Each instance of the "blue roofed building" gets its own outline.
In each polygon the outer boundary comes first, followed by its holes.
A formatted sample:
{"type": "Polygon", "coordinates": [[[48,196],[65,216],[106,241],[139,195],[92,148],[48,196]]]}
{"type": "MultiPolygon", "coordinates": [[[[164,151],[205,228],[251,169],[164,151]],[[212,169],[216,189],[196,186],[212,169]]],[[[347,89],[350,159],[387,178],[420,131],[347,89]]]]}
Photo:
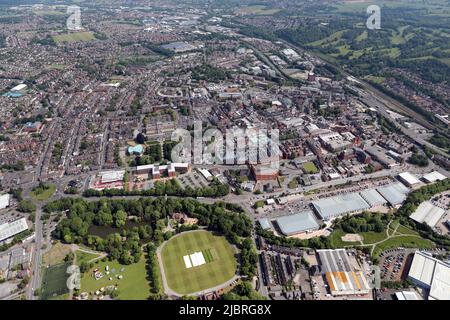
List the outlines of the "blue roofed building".
{"type": "Polygon", "coordinates": [[[130,155],[140,155],[142,154],[144,149],[142,145],[138,144],[138,145],[131,147],[133,146],[128,147],[128,149],[127,150],[130,155]]]}

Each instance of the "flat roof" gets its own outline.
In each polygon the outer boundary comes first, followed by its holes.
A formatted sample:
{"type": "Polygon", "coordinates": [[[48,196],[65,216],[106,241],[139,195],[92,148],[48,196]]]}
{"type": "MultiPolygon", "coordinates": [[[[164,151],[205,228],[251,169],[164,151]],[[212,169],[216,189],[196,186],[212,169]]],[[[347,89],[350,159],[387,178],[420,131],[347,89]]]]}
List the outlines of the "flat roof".
{"type": "Polygon", "coordinates": [[[102,172],[100,173],[101,179],[101,180],[103,183],[112,182],[120,180],[123,180],[125,172],[125,170],[120,170],[116,171],[110,171],[102,172]]]}
{"type": "Polygon", "coordinates": [[[312,204],[315,209],[320,215],[324,219],[328,219],[333,217],[340,216],[345,214],[359,211],[363,210],[370,209],[370,205],[357,193],[350,193],[333,197],[321,199],[317,201],[313,201],[312,204]]]}
{"type": "Polygon", "coordinates": [[[8,194],[4,194],[0,195],[0,209],[2,209],[8,207],[10,204],[10,195],[8,194]]]}
{"type": "Polygon", "coordinates": [[[427,174],[422,177],[426,182],[434,182],[439,180],[439,181],[447,179],[446,178],[446,176],[437,171],[434,171],[427,174]]]}
{"type": "Polygon", "coordinates": [[[266,218],[262,218],[258,220],[259,223],[264,230],[271,229],[271,225],[268,219],[266,218]]]}
{"type": "Polygon", "coordinates": [[[308,210],[309,211],[303,211],[299,213],[293,215],[283,216],[276,219],[275,220],[280,229],[283,234],[287,235],[291,235],[303,232],[310,230],[315,230],[320,228],[319,224],[316,220],[314,216],[313,212],[308,210]]]}
{"type": "Polygon", "coordinates": [[[325,249],[323,250],[317,250],[322,268],[324,274],[331,291],[335,295],[355,294],[368,293],[370,290],[367,280],[362,272],[354,269],[349,259],[345,249],[338,249],[334,250],[330,249],[325,249]]]}
{"type": "Polygon", "coordinates": [[[432,204],[430,201],[425,201],[420,204],[416,211],[411,214],[410,218],[420,223],[424,223],[428,225],[434,229],[435,226],[443,216],[445,214],[445,210],[432,204]]]}
{"type": "Polygon", "coordinates": [[[0,225],[0,241],[3,241],[20,233],[28,229],[28,226],[25,218],[21,218],[12,222],[6,223],[0,225]]]}
{"type": "Polygon", "coordinates": [[[421,285],[424,286],[430,290],[428,300],[450,300],[450,265],[431,256],[422,252],[416,250],[409,273],[409,277],[410,277],[421,285]]]}
{"type": "Polygon", "coordinates": [[[397,205],[402,203],[406,198],[409,191],[409,189],[402,184],[400,183],[396,183],[386,186],[380,187],[376,189],[391,205],[397,205]]]}
{"type": "Polygon", "coordinates": [[[378,193],[376,189],[368,189],[364,190],[359,193],[362,198],[372,207],[379,206],[387,203],[387,201],[378,193]]]}
{"type": "Polygon", "coordinates": [[[417,178],[417,177],[412,174],[408,172],[403,172],[398,175],[401,179],[410,185],[414,185],[420,183],[420,182],[417,178]]]}

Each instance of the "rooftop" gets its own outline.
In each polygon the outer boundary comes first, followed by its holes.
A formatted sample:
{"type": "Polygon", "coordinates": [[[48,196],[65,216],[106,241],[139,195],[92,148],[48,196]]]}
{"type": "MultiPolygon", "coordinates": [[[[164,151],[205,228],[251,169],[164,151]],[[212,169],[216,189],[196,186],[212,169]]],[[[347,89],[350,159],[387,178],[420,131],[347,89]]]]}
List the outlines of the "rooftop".
{"type": "Polygon", "coordinates": [[[321,199],[317,201],[313,201],[312,204],[315,209],[320,215],[324,219],[328,219],[346,214],[364,210],[370,209],[370,205],[357,193],[350,193],[333,197],[321,199]]]}
{"type": "Polygon", "coordinates": [[[291,235],[296,234],[310,230],[314,230],[319,229],[319,225],[314,216],[313,212],[309,211],[304,211],[297,214],[285,216],[280,217],[275,220],[280,229],[283,234],[287,235],[291,235]]]}
{"type": "Polygon", "coordinates": [[[401,204],[406,198],[409,191],[409,189],[402,184],[400,183],[397,183],[377,188],[377,191],[393,206],[401,204]]]}
{"type": "Polygon", "coordinates": [[[28,229],[28,227],[25,217],[20,219],[12,222],[6,223],[0,225],[0,242],[5,240],[16,235],[17,234],[22,232],[28,229]]]}
{"type": "Polygon", "coordinates": [[[443,216],[445,214],[445,210],[432,204],[429,200],[421,203],[414,213],[410,214],[410,218],[420,223],[425,223],[433,228],[439,221],[443,216]]]}

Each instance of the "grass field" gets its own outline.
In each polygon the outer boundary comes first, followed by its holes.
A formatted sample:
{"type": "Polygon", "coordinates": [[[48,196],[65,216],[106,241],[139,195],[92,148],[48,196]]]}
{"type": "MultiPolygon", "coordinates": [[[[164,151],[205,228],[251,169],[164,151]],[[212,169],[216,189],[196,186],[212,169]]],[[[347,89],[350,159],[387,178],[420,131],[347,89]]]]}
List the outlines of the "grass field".
{"type": "Polygon", "coordinates": [[[146,300],[150,294],[150,287],[147,279],[146,260],[143,256],[140,261],[137,263],[129,265],[122,265],[117,261],[97,261],[92,269],[82,275],[81,284],[81,292],[86,292],[91,293],[96,291],[103,287],[114,285],[117,285],[118,290],[118,299],[123,300],[146,300]],[[96,281],[93,275],[93,271],[96,267],[105,274],[105,266],[109,266],[110,274],[103,277],[96,281]],[[121,275],[124,277],[119,280],[115,275],[121,275]],[[115,270],[115,274],[111,273],[114,268],[115,270]],[[124,271],[122,273],[121,271],[123,267],[124,271]],[[108,280],[111,276],[112,280],[108,280]]]}
{"type": "Polygon", "coordinates": [[[56,190],[56,186],[52,184],[48,184],[48,189],[46,189],[43,191],[32,191],[30,192],[30,196],[34,199],[40,201],[44,201],[48,199],[54,194],[56,190]]]}
{"type": "Polygon", "coordinates": [[[194,231],[181,234],[169,240],[164,246],[161,253],[164,270],[168,285],[171,289],[180,294],[188,294],[214,287],[219,285],[231,279],[235,274],[237,265],[234,250],[224,237],[216,236],[209,232],[205,231],[194,231]],[[183,256],[191,254],[198,251],[202,252],[207,263],[200,266],[187,269],[184,263],[183,256]]]}
{"type": "Polygon", "coordinates": [[[82,41],[87,41],[94,40],[95,38],[94,34],[91,32],[75,32],[77,33],[72,33],[64,34],[53,36],[54,41],[57,43],[61,43],[65,42],[70,43],[82,41]]]}
{"type": "Polygon", "coordinates": [[[71,253],[70,245],[63,244],[59,242],[52,246],[50,250],[46,251],[43,256],[43,264],[46,265],[54,265],[62,263],[67,254],[71,253]]]}
{"type": "Polygon", "coordinates": [[[80,265],[85,262],[89,262],[89,261],[98,257],[99,257],[99,255],[91,253],[88,253],[83,251],[77,250],[76,252],[75,250],[76,257],[76,261],[77,265],[80,265]]]}
{"type": "Polygon", "coordinates": [[[317,173],[318,171],[317,167],[315,166],[313,162],[305,162],[303,165],[303,167],[306,173],[317,173]]]}
{"type": "Polygon", "coordinates": [[[49,267],[44,269],[44,274],[41,287],[41,299],[46,300],[65,294],[69,292],[69,290],[66,283],[69,275],[66,271],[68,266],[70,266],[70,262],[66,263],[63,263],[49,267]]]}

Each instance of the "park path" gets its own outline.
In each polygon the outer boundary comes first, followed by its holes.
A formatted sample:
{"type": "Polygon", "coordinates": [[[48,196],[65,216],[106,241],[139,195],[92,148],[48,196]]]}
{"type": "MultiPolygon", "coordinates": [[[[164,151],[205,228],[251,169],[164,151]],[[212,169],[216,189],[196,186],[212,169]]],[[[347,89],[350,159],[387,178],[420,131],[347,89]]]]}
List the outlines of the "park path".
{"type": "MultiPolygon", "coordinates": [[[[76,252],[74,251],[79,251],[84,252],[90,254],[94,254],[98,256],[86,262],[90,263],[103,258],[106,257],[107,257],[107,253],[103,252],[96,251],[82,247],[79,246],[75,244],[71,244],[71,250],[74,254],[76,252]]],[[[76,260],[76,256],[75,254],[75,258],[76,260]]]]}

